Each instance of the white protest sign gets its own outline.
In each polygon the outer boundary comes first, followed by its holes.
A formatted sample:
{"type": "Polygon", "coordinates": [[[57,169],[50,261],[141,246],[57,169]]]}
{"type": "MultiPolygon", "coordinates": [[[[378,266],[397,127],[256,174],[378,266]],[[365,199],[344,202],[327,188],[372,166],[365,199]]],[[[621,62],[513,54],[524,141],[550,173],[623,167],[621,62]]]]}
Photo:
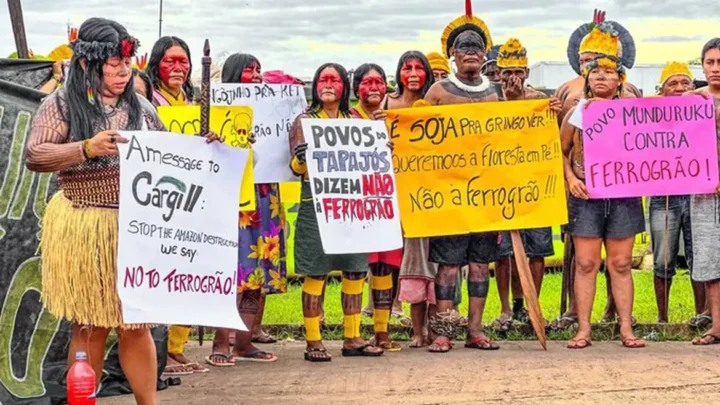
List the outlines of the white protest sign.
{"type": "Polygon", "coordinates": [[[573,113],[568,119],[568,123],[569,123],[582,131],[583,127],[582,113],[585,105],[587,103],[587,99],[580,99],[577,104],[573,113]]]}
{"type": "Polygon", "coordinates": [[[211,105],[226,106],[250,106],[253,111],[253,132],[257,142],[253,145],[254,171],[254,179],[256,184],[296,181],[299,179],[290,170],[291,155],[289,151],[288,140],[290,129],[295,118],[306,110],[307,104],[303,87],[299,85],[271,84],[235,84],[213,83],[211,89],[211,105]]]}
{"type": "Polygon", "coordinates": [[[315,209],[324,252],[330,254],[366,253],[387,251],[402,248],[403,244],[395,180],[392,162],[392,154],[388,146],[389,139],[384,121],[376,121],[353,119],[302,119],[302,126],[305,139],[308,144],[307,161],[315,209]]]}
{"type": "Polygon", "coordinates": [[[200,325],[246,330],[236,307],[238,242],[238,227],[237,222],[240,184],[249,153],[246,149],[235,148],[218,143],[207,144],[205,138],[160,132],[122,132],[131,142],[119,145],[120,164],[119,232],[117,262],[119,295],[122,302],[123,318],[126,323],[200,325]]]}

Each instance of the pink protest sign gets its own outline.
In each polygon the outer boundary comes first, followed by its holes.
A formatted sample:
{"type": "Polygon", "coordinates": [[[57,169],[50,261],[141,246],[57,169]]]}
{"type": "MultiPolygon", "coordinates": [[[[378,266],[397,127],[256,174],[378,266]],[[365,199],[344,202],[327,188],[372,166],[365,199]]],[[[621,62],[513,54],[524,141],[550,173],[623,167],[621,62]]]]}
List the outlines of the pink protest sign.
{"type": "Polygon", "coordinates": [[[718,183],[718,159],[715,109],[712,100],[706,100],[698,96],[688,97],[663,97],[594,102],[582,114],[586,186],[592,198],[610,198],[713,193],[718,183]]]}

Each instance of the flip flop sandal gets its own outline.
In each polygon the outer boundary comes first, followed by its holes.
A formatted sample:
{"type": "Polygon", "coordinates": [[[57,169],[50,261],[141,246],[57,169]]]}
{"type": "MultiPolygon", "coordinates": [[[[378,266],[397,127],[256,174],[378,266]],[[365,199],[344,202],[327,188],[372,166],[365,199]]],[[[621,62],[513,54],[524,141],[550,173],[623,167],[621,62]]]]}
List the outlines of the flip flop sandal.
{"type": "Polygon", "coordinates": [[[485,337],[477,337],[465,343],[465,348],[476,349],[480,350],[489,351],[499,350],[501,348],[489,338],[485,337]]]}
{"type": "Polygon", "coordinates": [[[692,345],[699,346],[705,346],[716,345],[720,344],[720,336],[709,334],[705,334],[699,339],[697,339],[693,340],[692,345]],[[705,342],[705,339],[708,338],[708,337],[712,339],[710,342],[705,342]]]}
{"type": "Polygon", "coordinates": [[[637,338],[633,338],[631,339],[624,340],[623,339],[622,344],[625,348],[631,349],[635,349],[644,348],[646,347],[645,341],[644,343],[643,339],[637,338]],[[640,342],[643,344],[639,345],[630,345],[635,342],[640,342]]]}
{"type": "Polygon", "coordinates": [[[578,320],[576,318],[559,316],[548,326],[551,331],[562,331],[567,330],[572,328],[578,324],[578,320]],[[563,327],[559,326],[564,322],[567,324],[563,327]]]}
{"type": "Polygon", "coordinates": [[[500,318],[497,318],[491,325],[492,330],[496,331],[497,332],[508,332],[510,329],[514,321],[513,318],[506,319],[504,320],[500,318]]]}
{"type": "Polygon", "coordinates": [[[186,363],[185,366],[191,368],[194,374],[199,374],[208,373],[210,370],[196,362],[192,362],[190,363],[186,363]]]}
{"type": "Polygon", "coordinates": [[[248,362],[265,363],[269,363],[277,361],[279,359],[274,354],[257,349],[255,349],[243,356],[235,356],[234,359],[237,362],[248,362]],[[257,356],[267,356],[269,355],[273,357],[267,358],[261,358],[257,356]]]}
{"type": "Polygon", "coordinates": [[[401,345],[397,342],[391,341],[387,341],[389,342],[382,342],[376,345],[377,346],[383,349],[384,351],[389,352],[400,352],[402,349],[401,345]]]}
{"type": "Polygon", "coordinates": [[[332,358],[327,355],[327,350],[323,348],[322,349],[314,348],[307,348],[304,353],[304,360],[311,362],[331,362],[332,358]],[[311,356],[310,353],[322,353],[324,357],[319,357],[311,356]]]}
{"type": "Polygon", "coordinates": [[[347,357],[381,357],[384,353],[384,351],[376,352],[370,352],[365,349],[372,347],[377,347],[370,344],[366,344],[358,348],[342,348],[342,356],[347,357]]]}
{"type": "Polygon", "coordinates": [[[251,339],[252,344],[253,343],[264,344],[271,344],[278,343],[276,339],[270,335],[266,333],[263,333],[259,336],[251,339]]]}
{"type": "Polygon", "coordinates": [[[582,338],[578,339],[572,339],[568,342],[567,347],[568,349],[575,350],[581,350],[589,347],[592,346],[592,342],[588,339],[582,338]],[[582,342],[586,342],[585,343],[584,345],[578,344],[582,342]],[[577,344],[571,346],[572,342],[576,343],[577,344]]]}
{"type": "Polygon", "coordinates": [[[712,317],[708,315],[702,314],[698,314],[690,319],[687,323],[690,327],[694,328],[701,329],[705,328],[712,323],[712,317]]]}
{"type": "Polygon", "coordinates": [[[193,371],[187,369],[185,365],[181,364],[166,366],[162,374],[167,377],[174,377],[192,375],[193,371]]]}
{"type": "Polygon", "coordinates": [[[209,356],[205,357],[205,362],[210,365],[216,367],[233,367],[235,364],[235,360],[232,354],[228,353],[214,352],[209,356]],[[228,362],[222,363],[214,361],[213,358],[217,358],[219,357],[224,359],[228,362]]]}
{"type": "Polygon", "coordinates": [[[431,353],[448,353],[453,347],[453,343],[449,339],[445,338],[436,338],[428,347],[428,351],[431,353]],[[433,344],[437,346],[441,349],[432,349],[433,344]],[[447,350],[443,349],[447,346],[447,350]]]}

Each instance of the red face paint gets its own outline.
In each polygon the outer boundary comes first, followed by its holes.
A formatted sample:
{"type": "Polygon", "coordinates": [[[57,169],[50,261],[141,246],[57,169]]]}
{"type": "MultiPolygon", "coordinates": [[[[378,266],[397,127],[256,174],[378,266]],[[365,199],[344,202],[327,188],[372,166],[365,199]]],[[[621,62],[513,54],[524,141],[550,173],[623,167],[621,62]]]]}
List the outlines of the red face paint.
{"type": "Polygon", "coordinates": [[[316,90],[321,99],[323,99],[323,95],[330,96],[334,96],[334,100],[326,100],[329,102],[337,101],[341,98],[344,88],[342,79],[339,73],[333,67],[328,67],[322,71],[319,77],[316,90]]]}
{"type": "Polygon", "coordinates": [[[418,59],[409,59],[403,66],[401,70],[401,80],[406,89],[413,91],[419,91],[425,84],[427,77],[423,64],[418,59]]]}
{"type": "Polygon", "coordinates": [[[259,64],[252,63],[254,64],[249,65],[244,68],[241,76],[240,83],[262,83],[261,68],[259,64]]]}
{"type": "Polygon", "coordinates": [[[385,82],[380,74],[374,70],[371,70],[361,81],[358,87],[358,94],[361,100],[366,103],[380,103],[385,96],[387,91],[386,83],[385,82]]]}
{"type": "Polygon", "coordinates": [[[182,48],[178,46],[173,46],[167,50],[159,66],[159,75],[162,82],[169,87],[175,87],[185,82],[189,74],[190,68],[190,62],[188,56],[182,48]]]}

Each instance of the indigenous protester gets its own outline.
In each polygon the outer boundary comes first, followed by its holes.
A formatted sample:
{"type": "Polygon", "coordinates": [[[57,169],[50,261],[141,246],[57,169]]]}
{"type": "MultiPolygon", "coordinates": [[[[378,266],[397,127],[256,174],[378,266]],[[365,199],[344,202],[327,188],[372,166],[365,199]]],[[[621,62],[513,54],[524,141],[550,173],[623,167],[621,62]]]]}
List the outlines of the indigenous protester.
{"type": "MultiPolygon", "coordinates": [[[[497,284],[501,305],[501,315],[493,324],[494,329],[504,332],[508,331],[514,320],[526,324],[530,322],[528,313],[524,306],[522,290],[514,261],[512,260],[513,252],[512,240],[509,232],[502,232],[498,253],[499,260],[496,265],[496,274],[497,284]],[[511,282],[511,271],[513,283],[513,307],[511,312],[509,301],[509,289],[511,282]]],[[[524,85],[529,75],[527,52],[518,39],[512,38],[500,47],[497,64],[502,85],[501,99],[509,101],[539,99],[548,99],[547,95],[524,85]]],[[[545,268],[545,257],[552,257],[554,253],[551,227],[535,229],[521,230],[520,234],[527,255],[535,286],[539,297],[545,268]]],[[[560,112],[561,104],[556,97],[550,98],[551,110],[556,113],[560,112]]]]}
{"type": "MultiPolygon", "coordinates": [[[[373,318],[375,338],[372,343],[389,352],[396,352],[401,350],[400,344],[392,341],[389,335],[388,330],[392,306],[396,296],[398,284],[397,279],[402,259],[402,248],[390,251],[373,253],[369,254],[368,259],[371,275],[370,282],[373,307],[373,318]]],[[[378,64],[366,63],[357,68],[353,76],[353,90],[358,102],[356,109],[357,113],[364,119],[385,120],[387,116],[381,105],[387,93],[387,80],[385,72],[378,64]]]]}
{"type": "Polygon", "coordinates": [[[481,74],[487,77],[491,82],[496,83],[500,82],[499,67],[498,69],[497,60],[500,47],[499,45],[494,45],[486,55],[486,59],[482,66],[481,70],[481,74]]]}
{"type": "Polygon", "coordinates": [[[406,108],[412,107],[415,102],[422,99],[434,82],[434,74],[429,62],[425,55],[415,49],[404,53],[400,58],[396,69],[397,88],[395,93],[388,95],[384,104],[384,110],[406,108]]]}
{"type": "MultiPolygon", "coordinates": [[[[482,316],[489,286],[489,263],[496,260],[498,233],[493,231],[488,233],[448,236],[431,238],[429,249],[430,261],[439,265],[435,282],[435,297],[437,301],[437,313],[428,319],[430,338],[434,341],[428,349],[432,352],[449,352],[453,346],[451,342],[458,334],[459,314],[452,309],[457,286],[457,275],[461,267],[469,264],[468,283],[469,306],[468,335],[465,347],[483,350],[496,350],[500,347],[483,333],[482,316]]],[[[447,58],[454,57],[457,72],[446,79],[434,84],[424,98],[432,105],[442,105],[498,101],[498,97],[489,79],[480,73],[481,66],[485,59],[485,55],[492,45],[492,41],[489,30],[482,20],[472,15],[471,1],[467,1],[465,14],[451,22],[446,28],[441,38],[442,48],[447,58]]]]}
{"type": "MultiPolygon", "coordinates": [[[[428,304],[435,305],[433,284],[429,280],[434,280],[435,274],[428,261],[428,239],[423,238],[405,239],[405,244],[399,276],[399,288],[398,301],[411,303],[411,318],[410,323],[414,332],[414,338],[409,347],[413,348],[425,347],[426,335],[425,328],[428,304]]],[[[393,95],[392,108],[410,108],[420,102],[433,82],[435,75],[429,61],[417,51],[410,51],[402,55],[398,63],[397,76],[401,80],[397,92],[393,95]]],[[[391,103],[390,96],[385,103],[386,107],[391,103]]]]}
{"type": "MultiPolygon", "coordinates": [[[[422,247],[428,243],[427,239],[414,238],[405,240],[405,244],[399,276],[399,288],[398,301],[411,303],[411,322],[414,332],[414,339],[410,346],[411,348],[424,347],[424,327],[428,303],[434,304],[434,293],[432,284],[427,282],[428,278],[434,280],[435,271],[427,265],[427,248],[422,247]]],[[[399,59],[396,71],[396,76],[399,80],[396,92],[385,99],[385,109],[399,109],[412,107],[421,101],[434,81],[434,74],[427,57],[418,51],[407,51],[399,59]]]]}
{"type": "MultiPolygon", "coordinates": [[[[429,62],[424,54],[416,50],[412,50],[404,53],[399,60],[396,71],[396,77],[398,81],[395,93],[388,95],[385,99],[383,105],[383,110],[409,108],[424,96],[434,81],[434,74],[429,62]]],[[[393,316],[402,317],[403,311],[397,293],[398,292],[399,268],[397,271],[393,271],[393,284],[395,292],[392,311],[393,316]]],[[[371,306],[372,301],[370,301],[367,308],[362,311],[367,313],[373,310],[371,306]]],[[[400,321],[406,323],[405,319],[400,321]]]]}
{"type": "MultiPolygon", "coordinates": [[[[152,84],[153,90],[152,101],[156,107],[171,106],[182,106],[191,104],[193,90],[190,76],[192,68],[191,55],[187,44],[178,37],[167,36],[159,39],[154,45],[151,52],[146,72],[152,84]]],[[[187,358],[184,354],[184,347],[188,340],[191,330],[190,326],[173,325],[169,327],[168,342],[168,355],[167,364],[164,371],[164,376],[178,376],[209,372],[207,368],[187,358]]]]}
{"type": "MultiPolygon", "coordinates": [[[[107,19],[91,18],[83,23],[72,46],[74,52],[65,86],[47,97],[36,113],[32,123],[26,157],[27,169],[37,172],[57,172],[60,191],[49,201],[43,220],[40,246],[42,257],[43,303],[51,314],[73,324],[68,360],[73,361],[77,352],[86,352],[98,385],[103,375],[106,339],[113,328],[118,332],[120,362],[139,405],[156,404],[157,361],[155,347],[147,325],[124,325],[117,289],[116,253],[118,233],[119,177],[118,143],[128,143],[117,131],[132,130],[165,130],[152,104],[136,94],[132,82],[131,58],[140,44],[123,26],[107,19]]],[[[216,136],[210,134],[208,141],[217,140],[216,136]]]]}
{"type": "Polygon", "coordinates": [[[425,55],[432,69],[435,82],[446,79],[452,72],[450,68],[449,61],[445,57],[440,54],[436,52],[432,52],[425,55]]]}
{"type": "Polygon", "coordinates": [[[155,106],[182,106],[192,103],[193,88],[191,82],[192,61],[190,51],[184,40],[170,35],[159,39],[155,44],[151,52],[150,59],[148,63],[147,72],[152,82],[154,90],[153,98],[155,106]]]}
{"type": "Polygon", "coordinates": [[[152,103],[153,91],[154,91],[149,77],[144,71],[134,68],[133,71],[133,85],[136,92],[144,98],[145,98],[152,103]]]}
{"type": "MultiPolygon", "coordinates": [[[[280,206],[279,185],[275,184],[255,184],[256,211],[250,212],[239,212],[238,300],[238,310],[245,324],[251,329],[247,332],[234,331],[234,346],[231,353],[230,329],[220,328],[216,330],[212,352],[205,360],[209,364],[220,367],[231,366],[237,362],[274,362],[278,358],[273,354],[256,348],[252,343],[268,344],[277,342],[274,338],[263,331],[261,327],[264,311],[266,294],[285,293],[287,284],[286,274],[284,220],[280,206]]],[[[251,55],[235,53],[227,58],[222,69],[222,83],[262,83],[261,65],[257,58],[251,55]]]]}
{"type": "Polygon", "coordinates": [[[295,263],[296,273],[305,276],[303,285],[302,302],[307,346],[304,356],[305,360],[312,362],[331,362],[331,356],[324,347],[320,331],[320,308],[323,289],[329,273],[333,270],[342,270],[342,305],[344,316],[344,341],[342,351],[343,356],[362,356],[377,357],[383,355],[383,350],[368,343],[360,337],[362,295],[368,263],[366,255],[358,254],[328,255],[324,253],[313,202],[307,169],[306,158],[307,145],[302,128],[301,120],[305,118],[322,119],[343,119],[360,118],[359,114],[350,108],[349,97],[351,89],[347,72],[340,64],[328,63],[321,66],[315,73],[312,85],[312,101],[307,111],[296,118],[292,127],[289,142],[290,153],[294,156],[291,162],[291,168],[294,173],[302,178],[301,201],[296,224],[295,243],[295,263]]]}
{"type": "MultiPolygon", "coordinates": [[[[577,28],[571,35],[567,49],[568,60],[571,66],[578,76],[562,85],[557,89],[556,94],[563,104],[563,110],[559,117],[560,123],[568,110],[576,104],[578,99],[582,97],[585,79],[583,75],[583,68],[585,64],[595,59],[599,54],[587,49],[581,49],[581,45],[599,20],[605,21],[605,12],[595,10],[594,20],[590,23],[586,23],[577,28]]],[[[633,37],[627,29],[615,21],[609,21],[618,33],[619,40],[621,44],[616,55],[609,55],[617,58],[621,58],[626,69],[630,69],[635,65],[636,49],[633,37]]],[[[643,97],[640,91],[636,86],[626,82],[623,87],[626,95],[638,98],[643,97]]]]}
{"type": "MultiPolygon", "coordinates": [[[[693,269],[692,252],[692,237],[690,217],[690,195],[680,195],[678,196],[654,196],[650,198],[649,211],[652,243],[654,278],[654,286],[658,311],[657,323],[665,323],[669,322],[668,315],[669,297],[673,279],[676,273],[677,256],[679,252],[681,232],[684,241],[685,255],[691,274],[693,269]]],[[[663,97],[680,96],[694,89],[693,78],[687,63],[673,62],[667,64],[662,71],[659,85],[658,94],[663,97]]],[[[694,327],[706,328],[713,320],[706,312],[705,287],[704,283],[692,282],[693,287],[696,315],[687,323],[694,327]]]]}
{"type": "MultiPolygon", "coordinates": [[[[575,107],[581,98],[585,97],[585,86],[586,79],[583,72],[586,64],[594,60],[602,54],[592,41],[587,40],[594,27],[605,21],[605,12],[595,10],[593,22],[584,24],[576,29],[571,36],[567,48],[567,54],[569,63],[578,76],[560,86],[555,93],[563,104],[561,111],[558,115],[558,123],[561,124],[571,108],[575,107]]],[[[623,26],[614,21],[608,21],[613,27],[617,33],[619,44],[614,55],[606,55],[611,57],[621,59],[624,69],[631,69],[635,62],[636,50],[633,37],[623,26]]],[[[571,285],[570,292],[569,309],[550,323],[550,330],[563,330],[575,327],[578,321],[573,289],[571,285]]],[[[606,323],[614,322],[616,318],[616,312],[612,290],[610,274],[606,272],[607,303],[601,322],[606,323]]],[[[642,97],[641,93],[634,85],[624,81],[623,86],[622,98],[635,98],[642,97]]],[[[569,263],[575,263],[572,238],[566,238],[566,252],[572,257],[566,257],[565,261],[569,263]]],[[[574,267],[569,271],[574,272],[574,267]]],[[[568,228],[565,226],[563,232],[568,228]]]]}
{"type": "MultiPolygon", "coordinates": [[[[645,342],[634,335],[632,327],[632,313],[634,289],[631,271],[632,252],[635,235],[644,231],[645,225],[641,198],[591,199],[584,183],[584,146],[581,131],[570,123],[569,118],[576,107],[566,116],[561,128],[561,136],[565,177],[570,193],[568,200],[569,222],[567,230],[572,235],[576,254],[575,298],[578,312],[579,326],[576,336],[568,342],[568,349],[582,349],[591,346],[591,327],[590,320],[595,293],[597,276],[601,263],[601,249],[604,243],[607,254],[607,267],[613,287],[613,293],[620,319],[619,324],[623,346],[629,348],[645,348],[645,342]]],[[[601,56],[585,64],[585,97],[589,103],[621,98],[626,72],[621,60],[611,55],[617,55],[620,44],[617,31],[611,22],[599,21],[581,44],[580,49],[588,49],[601,56]]]]}
{"type": "MultiPolygon", "coordinates": [[[[700,337],[693,340],[693,345],[711,345],[720,344],[720,322],[715,321],[720,319],[720,268],[718,264],[720,260],[720,252],[717,246],[720,239],[720,224],[718,220],[718,208],[720,204],[720,185],[718,185],[715,195],[694,195],[691,199],[691,221],[693,244],[693,267],[692,278],[694,282],[706,283],[707,304],[713,321],[711,327],[700,337]]],[[[709,86],[696,90],[692,94],[701,94],[706,98],[712,98],[716,108],[718,146],[720,150],[720,38],[714,38],[707,42],[703,48],[701,56],[702,68],[709,86]]]]}

